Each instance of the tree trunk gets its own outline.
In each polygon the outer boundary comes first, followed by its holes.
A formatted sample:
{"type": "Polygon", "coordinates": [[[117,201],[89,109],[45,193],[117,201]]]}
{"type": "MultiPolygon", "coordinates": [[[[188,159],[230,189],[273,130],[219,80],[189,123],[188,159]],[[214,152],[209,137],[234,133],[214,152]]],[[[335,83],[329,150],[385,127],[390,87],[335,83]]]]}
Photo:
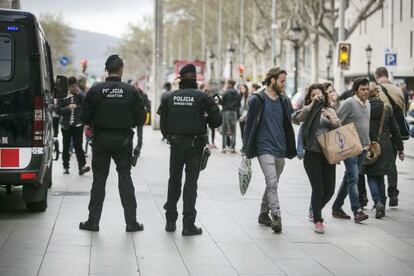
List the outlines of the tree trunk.
{"type": "Polygon", "coordinates": [[[316,33],[312,39],[312,52],[311,71],[311,82],[313,83],[318,82],[319,76],[319,34],[316,33]]]}

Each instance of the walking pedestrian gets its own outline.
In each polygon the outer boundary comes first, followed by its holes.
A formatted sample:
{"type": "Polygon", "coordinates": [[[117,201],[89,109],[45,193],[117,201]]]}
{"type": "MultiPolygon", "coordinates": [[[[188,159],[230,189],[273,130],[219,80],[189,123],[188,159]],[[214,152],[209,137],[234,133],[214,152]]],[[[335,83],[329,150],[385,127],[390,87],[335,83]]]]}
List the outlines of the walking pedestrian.
{"type": "MultiPolygon", "coordinates": [[[[379,93],[380,97],[384,102],[387,105],[392,107],[394,113],[398,108],[401,112],[405,112],[405,98],[403,93],[401,89],[393,84],[389,81],[389,77],[388,70],[384,67],[380,67],[375,70],[375,74],[374,74],[376,82],[380,85],[382,91],[379,93]],[[395,104],[393,106],[387,96],[384,92],[384,89],[395,104]]],[[[389,206],[394,207],[398,206],[398,197],[399,193],[398,186],[398,174],[396,164],[396,159],[399,154],[398,149],[398,142],[394,139],[392,139],[393,149],[394,154],[393,159],[394,161],[390,172],[387,176],[388,183],[388,187],[387,191],[389,199],[389,206]]],[[[393,117],[397,120],[395,116],[393,117]]]]}
{"type": "Polygon", "coordinates": [[[279,234],[282,230],[282,226],[280,206],[278,194],[278,185],[285,163],[285,158],[291,159],[296,156],[295,137],[294,131],[291,122],[291,114],[289,105],[284,92],[287,74],[285,70],[276,67],[269,70],[263,83],[267,88],[253,95],[249,103],[249,107],[246,122],[242,153],[249,159],[258,157],[261,168],[265,176],[266,186],[262,200],[260,213],[258,219],[259,224],[271,226],[272,230],[279,234]]]}
{"type": "Polygon", "coordinates": [[[399,153],[399,157],[402,161],[404,158],[404,147],[398,125],[394,118],[392,108],[384,103],[379,96],[379,87],[373,84],[370,89],[370,103],[371,107],[370,126],[370,140],[379,143],[381,150],[381,155],[375,163],[369,165],[365,165],[363,172],[367,175],[368,183],[372,198],[374,202],[374,206],[376,213],[375,217],[378,219],[385,216],[385,212],[386,198],[385,191],[384,176],[390,174],[394,161],[393,157],[394,155],[392,140],[396,142],[399,153]]]}
{"type": "Polygon", "coordinates": [[[207,142],[207,123],[211,128],[215,128],[221,125],[222,119],[220,111],[217,105],[212,98],[202,91],[198,89],[197,82],[196,68],[193,64],[188,64],[180,70],[180,76],[179,89],[165,94],[158,110],[162,134],[168,141],[170,145],[170,177],[168,183],[168,192],[167,201],[164,206],[166,213],[166,223],[165,230],[173,233],[176,229],[176,221],[178,217],[177,204],[181,194],[181,184],[184,165],[186,176],[183,191],[183,226],[182,235],[186,236],[202,234],[202,229],[195,225],[195,221],[197,212],[195,208],[197,193],[197,183],[200,171],[200,164],[203,150],[207,142]]]}
{"type": "Polygon", "coordinates": [[[305,106],[296,116],[299,121],[303,122],[303,129],[304,135],[303,139],[305,151],[304,160],[304,166],[312,188],[311,204],[311,208],[313,216],[314,227],[314,231],[319,234],[323,234],[325,226],[323,223],[322,210],[332,197],[335,190],[335,185],[336,165],[330,165],[325,157],[317,140],[317,136],[324,134],[340,126],[340,121],[334,109],[331,105],[330,96],[325,90],[325,85],[316,83],[309,86],[308,91],[305,97],[305,106]]]}
{"type": "Polygon", "coordinates": [[[90,170],[90,167],[86,166],[85,153],[83,149],[83,125],[81,121],[81,117],[82,105],[84,96],[80,92],[76,78],[73,76],[68,78],[68,84],[69,92],[66,98],[58,100],[57,108],[57,112],[61,117],[60,123],[63,140],[62,161],[63,159],[64,174],[69,174],[70,160],[70,156],[69,152],[71,141],[73,142],[79,169],[79,175],[82,175],[90,170]]]}
{"type": "Polygon", "coordinates": [[[231,153],[236,153],[235,147],[236,145],[236,127],[237,121],[240,116],[240,112],[241,96],[234,88],[236,82],[232,80],[228,80],[226,84],[226,89],[222,97],[222,112],[223,116],[222,137],[222,153],[226,153],[226,147],[228,138],[230,142],[229,148],[230,146],[231,153]]]}
{"type": "Polygon", "coordinates": [[[334,218],[349,219],[351,218],[342,208],[345,199],[348,194],[350,199],[352,211],[354,215],[354,221],[358,223],[364,220],[368,219],[368,215],[363,212],[360,206],[358,189],[357,185],[359,176],[366,152],[369,148],[370,143],[369,134],[370,110],[370,104],[368,100],[369,90],[369,80],[365,78],[359,78],[354,81],[352,90],[355,95],[343,101],[337,113],[342,125],[354,123],[357,132],[363,147],[364,151],[357,156],[344,160],[345,168],[345,173],[340,187],[338,191],[337,196],[332,207],[332,214],[334,218]]]}
{"type": "MultiPolygon", "coordinates": [[[[145,111],[146,114],[151,111],[151,103],[148,97],[148,96],[141,88],[138,81],[133,81],[131,85],[134,86],[144,103],[145,111]]],[[[144,122],[144,123],[137,126],[137,145],[134,150],[138,157],[139,157],[141,152],[143,141],[143,128],[145,121],[144,122]]]]}
{"type": "Polygon", "coordinates": [[[87,221],[81,222],[79,226],[80,230],[99,231],[99,226],[105,194],[106,181],[109,173],[111,158],[115,161],[118,174],[118,185],[125,218],[127,233],[144,230],[143,224],[138,223],[136,219],[136,210],[137,206],[134,187],[130,172],[132,155],[133,139],[133,127],[143,124],[145,117],[145,107],[135,88],[127,83],[121,81],[125,62],[117,55],[110,55],[105,62],[105,68],[109,75],[104,81],[93,86],[86,95],[81,117],[84,123],[91,126],[93,131],[92,158],[93,180],[89,205],[89,216],[87,221]]]}

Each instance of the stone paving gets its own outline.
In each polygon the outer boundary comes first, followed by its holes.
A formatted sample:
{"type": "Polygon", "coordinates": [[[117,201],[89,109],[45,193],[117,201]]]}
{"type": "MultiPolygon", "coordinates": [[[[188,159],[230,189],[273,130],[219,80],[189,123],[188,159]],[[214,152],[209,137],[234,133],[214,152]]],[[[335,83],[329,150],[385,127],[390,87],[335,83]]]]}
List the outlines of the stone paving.
{"type": "MultiPolygon", "coordinates": [[[[280,183],[279,190],[282,212],[283,230],[282,234],[275,234],[268,228],[257,224],[260,201],[264,188],[264,179],[257,161],[253,161],[253,177],[247,194],[243,197],[239,193],[237,170],[241,155],[222,154],[214,150],[206,171],[201,172],[197,204],[198,213],[197,224],[203,228],[203,235],[195,237],[182,237],[180,222],[176,232],[171,234],[164,231],[165,218],[162,207],[166,198],[169,154],[168,145],[160,141],[160,134],[146,127],[144,131],[145,139],[142,155],[132,172],[138,203],[138,219],[145,224],[145,231],[136,233],[126,233],[122,209],[117,188],[117,176],[113,163],[107,185],[106,197],[99,233],[91,233],[77,230],[79,222],[87,218],[87,208],[92,178],[92,174],[81,176],[73,168],[69,176],[63,174],[60,161],[54,165],[53,186],[49,191],[49,206],[46,212],[37,214],[26,212],[19,189],[11,195],[0,192],[0,276],[58,275],[63,276],[94,275],[98,276],[161,275],[330,275],[414,275],[414,139],[406,143],[408,158],[398,164],[399,169],[400,207],[391,209],[387,208],[387,216],[380,220],[375,219],[371,200],[367,211],[371,218],[360,225],[350,221],[333,219],[330,214],[331,201],[324,212],[327,228],[325,235],[314,234],[312,223],[308,221],[307,214],[310,198],[310,187],[302,163],[298,159],[287,161],[280,183]]],[[[343,164],[337,167],[337,189],[343,174],[343,164]]],[[[344,209],[350,213],[348,198],[344,209]]],[[[72,159],[72,168],[77,167],[72,159]]]]}

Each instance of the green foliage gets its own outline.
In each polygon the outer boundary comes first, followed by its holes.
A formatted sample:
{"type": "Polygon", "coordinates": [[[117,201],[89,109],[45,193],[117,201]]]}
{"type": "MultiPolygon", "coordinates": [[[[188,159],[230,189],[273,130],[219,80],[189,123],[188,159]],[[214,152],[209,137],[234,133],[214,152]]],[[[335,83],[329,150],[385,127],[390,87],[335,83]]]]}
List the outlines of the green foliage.
{"type": "Polygon", "coordinates": [[[70,50],[70,47],[73,41],[73,36],[72,29],[65,23],[61,14],[54,14],[47,13],[40,15],[39,20],[46,37],[50,45],[52,54],[52,61],[55,74],[67,74],[73,72],[73,68],[72,64],[69,64],[68,68],[63,68],[60,64],[58,59],[62,56],[66,56],[73,60],[73,56],[70,50]]]}

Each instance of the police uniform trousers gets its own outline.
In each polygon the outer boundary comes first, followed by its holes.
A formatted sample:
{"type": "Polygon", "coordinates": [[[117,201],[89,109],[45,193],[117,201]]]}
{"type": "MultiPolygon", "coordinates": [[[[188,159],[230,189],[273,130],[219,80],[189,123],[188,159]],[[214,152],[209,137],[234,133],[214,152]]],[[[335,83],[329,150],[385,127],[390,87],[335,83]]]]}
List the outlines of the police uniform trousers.
{"type": "Polygon", "coordinates": [[[190,226],[194,224],[197,212],[195,208],[197,193],[197,185],[200,169],[200,163],[203,150],[205,146],[205,141],[198,141],[192,136],[184,136],[174,139],[170,139],[171,148],[170,151],[170,176],[168,186],[168,196],[167,201],[164,206],[167,221],[176,221],[178,216],[177,207],[177,203],[181,195],[181,185],[183,170],[185,165],[185,181],[183,191],[183,226],[190,226]]]}
{"type": "Polygon", "coordinates": [[[99,223],[105,196],[105,191],[106,181],[109,173],[111,158],[115,161],[118,174],[118,186],[126,223],[131,224],[136,222],[136,210],[137,206],[136,202],[135,193],[130,171],[131,168],[130,163],[132,155],[133,131],[117,130],[107,131],[94,132],[95,136],[92,145],[92,159],[93,181],[89,206],[89,219],[97,223],[99,223]]]}

